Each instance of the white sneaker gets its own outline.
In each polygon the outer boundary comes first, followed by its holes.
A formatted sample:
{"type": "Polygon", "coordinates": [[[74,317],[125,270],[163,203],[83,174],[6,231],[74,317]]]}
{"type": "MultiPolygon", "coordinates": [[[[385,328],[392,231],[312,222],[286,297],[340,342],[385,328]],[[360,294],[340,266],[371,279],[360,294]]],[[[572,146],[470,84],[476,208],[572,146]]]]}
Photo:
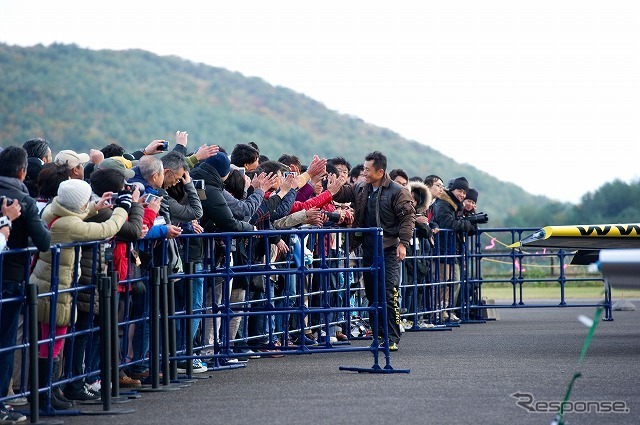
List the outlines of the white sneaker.
{"type": "Polygon", "coordinates": [[[435,328],[435,326],[434,324],[422,321],[418,323],[418,327],[422,329],[428,329],[435,328]]]}
{"type": "Polygon", "coordinates": [[[100,394],[101,390],[101,381],[99,380],[87,385],[90,391],[91,391],[95,393],[100,394]]]}
{"type": "Polygon", "coordinates": [[[461,320],[453,313],[451,313],[450,316],[450,320],[453,322],[460,322],[461,320]]]}

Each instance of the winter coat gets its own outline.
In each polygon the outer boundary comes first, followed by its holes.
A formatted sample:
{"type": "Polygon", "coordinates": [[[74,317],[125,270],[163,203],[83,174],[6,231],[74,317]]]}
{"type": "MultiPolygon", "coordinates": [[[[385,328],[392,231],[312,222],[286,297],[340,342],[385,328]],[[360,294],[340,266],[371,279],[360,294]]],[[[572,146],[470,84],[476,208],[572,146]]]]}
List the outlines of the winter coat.
{"type": "MultiPolygon", "coordinates": [[[[121,229],[127,218],[127,211],[122,208],[115,208],[111,217],[102,223],[95,223],[83,222],[90,215],[96,214],[91,206],[85,213],[78,213],[70,211],[59,204],[56,196],[50,205],[43,211],[42,218],[46,223],[51,223],[51,244],[61,244],[105,239],[112,237],[121,229]]],[[[38,259],[29,282],[37,285],[40,293],[51,292],[52,256],[50,252],[42,252],[38,259]]],[[[75,261],[75,247],[62,248],[59,257],[58,291],[70,288],[73,282],[74,270],[74,265],[80,263],[75,261]]],[[[71,318],[72,293],[58,293],[56,313],[56,326],[69,326],[71,318]]],[[[50,311],[50,297],[38,298],[38,320],[42,323],[49,323],[50,311]]]]}
{"type": "MultiPolygon", "coordinates": [[[[466,235],[473,230],[473,225],[468,221],[458,217],[459,212],[462,208],[462,204],[455,197],[451,191],[447,190],[443,194],[441,198],[437,199],[433,205],[434,216],[433,219],[438,224],[441,229],[452,229],[455,233],[455,253],[460,254],[461,244],[465,239],[466,235]]],[[[440,255],[448,255],[453,253],[451,246],[451,237],[445,233],[440,232],[439,237],[440,255]]],[[[453,263],[454,259],[449,258],[448,262],[453,263]]],[[[446,261],[443,258],[442,262],[446,261]]]]}
{"type": "Polygon", "coordinates": [[[253,230],[253,226],[247,222],[236,219],[226,203],[223,193],[223,182],[216,169],[205,162],[192,170],[191,177],[195,179],[202,179],[205,183],[205,187],[206,199],[202,201],[203,215],[201,221],[202,226],[207,233],[222,232],[234,232],[249,231],[253,230]]]}
{"type": "MultiPolygon", "coordinates": [[[[27,188],[21,180],[15,178],[0,176],[0,194],[21,203],[21,214],[12,224],[11,234],[7,243],[8,249],[23,249],[28,247],[30,239],[37,249],[41,251],[48,251],[51,244],[51,237],[50,233],[41,219],[34,199],[29,196],[27,188]]],[[[2,257],[3,266],[2,277],[5,280],[24,282],[29,272],[29,253],[4,253],[2,257]]]]}
{"type": "MultiPolygon", "coordinates": [[[[391,180],[386,172],[379,188],[378,202],[375,211],[376,222],[383,230],[383,248],[388,248],[401,243],[408,246],[413,236],[415,221],[415,210],[411,201],[411,195],[406,188],[391,180]]],[[[366,227],[365,214],[368,203],[367,198],[373,186],[368,183],[362,182],[355,185],[346,185],[332,198],[338,202],[351,202],[354,207],[355,215],[353,227],[361,228],[366,227]]],[[[355,244],[350,246],[355,249],[355,244]]]]}
{"type": "MultiPolygon", "coordinates": [[[[119,245],[125,247],[132,241],[137,240],[142,228],[142,218],[144,209],[140,203],[133,203],[128,215],[128,219],[116,235],[116,240],[110,243],[114,245],[112,258],[114,263],[114,268],[118,273],[120,279],[126,279],[126,275],[128,267],[128,253],[124,249],[124,258],[122,258],[122,253],[117,253],[119,245]]],[[[81,274],[79,280],[79,286],[88,286],[94,284],[94,297],[93,308],[94,314],[98,314],[99,303],[97,287],[95,279],[95,274],[106,271],[107,261],[106,251],[109,249],[108,243],[96,245],[99,250],[97,254],[97,262],[94,262],[94,250],[90,247],[86,247],[82,250],[81,263],[81,274]]],[[[79,291],[77,302],[78,310],[89,314],[91,303],[91,291],[79,291]]],[[[101,223],[109,219],[113,215],[113,210],[109,209],[105,209],[86,219],[85,222],[97,223],[101,223]]],[[[118,292],[124,292],[124,286],[118,285],[118,292]]]]}

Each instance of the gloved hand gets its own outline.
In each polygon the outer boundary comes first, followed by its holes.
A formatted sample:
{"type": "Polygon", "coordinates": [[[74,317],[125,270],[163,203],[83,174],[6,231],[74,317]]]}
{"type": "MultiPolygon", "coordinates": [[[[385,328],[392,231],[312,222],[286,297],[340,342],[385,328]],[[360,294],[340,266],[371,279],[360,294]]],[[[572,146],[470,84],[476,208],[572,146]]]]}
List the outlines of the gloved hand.
{"type": "Polygon", "coordinates": [[[488,215],[485,213],[482,212],[468,216],[464,218],[473,224],[483,224],[488,222],[488,215]]]}
{"type": "Polygon", "coordinates": [[[128,213],[131,207],[132,203],[132,192],[129,190],[125,189],[118,192],[118,197],[116,201],[115,206],[118,207],[125,209],[128,213]]]}

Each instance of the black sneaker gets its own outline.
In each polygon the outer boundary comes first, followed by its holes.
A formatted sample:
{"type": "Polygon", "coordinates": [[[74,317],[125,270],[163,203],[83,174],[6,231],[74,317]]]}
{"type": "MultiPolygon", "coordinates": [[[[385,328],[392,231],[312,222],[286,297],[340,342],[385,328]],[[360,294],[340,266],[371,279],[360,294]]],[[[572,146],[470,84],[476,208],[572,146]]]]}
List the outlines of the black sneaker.
{"type": "Polygon", "coordinates": [[[72,393],[64,395],[70,400],[81,401],[93,401],[100,400],[100,396],[88,390],[87,386],[83,386],[77,393],[72,393]]]}
{"type": "Polygon", "coordinates": [[[18,412],[13,410],[13,408],[9,406],[5,406],[0,404],[0,424],[12,424],[26,422],[27,418],[26,416],[18,412]]]}

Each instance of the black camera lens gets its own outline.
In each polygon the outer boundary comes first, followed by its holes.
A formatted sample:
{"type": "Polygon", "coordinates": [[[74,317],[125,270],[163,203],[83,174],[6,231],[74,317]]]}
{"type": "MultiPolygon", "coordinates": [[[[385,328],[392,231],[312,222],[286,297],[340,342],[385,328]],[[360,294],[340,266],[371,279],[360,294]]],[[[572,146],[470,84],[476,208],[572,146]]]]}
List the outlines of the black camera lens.
{"type": "Polygon", "coordinates": [[[337,223],[340,221],[341,215],[339,212],[332,212],[324,211],[324,213],[327,217],[330,222],[337,223]]]}

